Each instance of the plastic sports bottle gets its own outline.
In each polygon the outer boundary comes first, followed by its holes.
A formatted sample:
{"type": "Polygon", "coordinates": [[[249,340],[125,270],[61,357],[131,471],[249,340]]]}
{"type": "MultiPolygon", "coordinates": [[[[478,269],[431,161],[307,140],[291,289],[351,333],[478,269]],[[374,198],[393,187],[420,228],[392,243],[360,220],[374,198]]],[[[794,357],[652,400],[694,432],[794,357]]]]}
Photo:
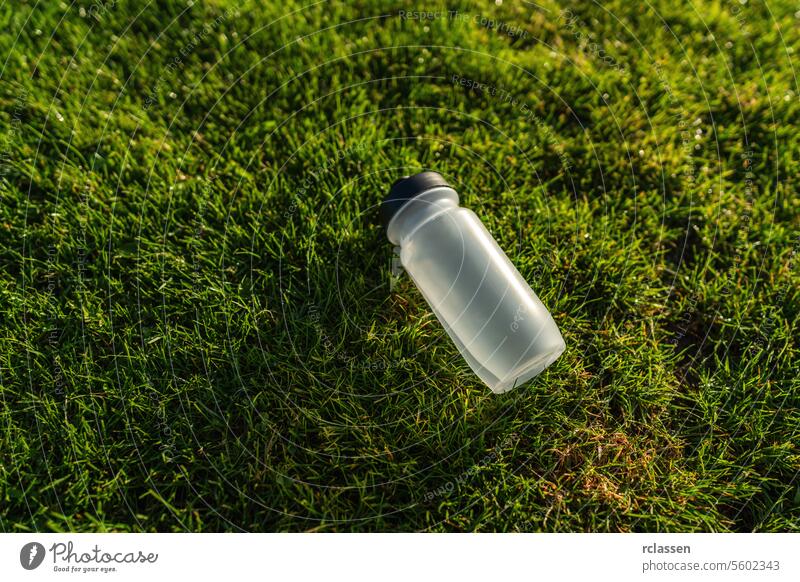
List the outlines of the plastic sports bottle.
{"type": "Polygon", "coordinates": [[[437,172],[426,171],[397,180],[381,205],[381,215],[389,240],[400,248],[400,261],[471,368],[494,393],[503,393],[533,378],[558,358],[565,348],[565,343],[551,315],[473,211],[459,206],[459,196],[437,172]]]}

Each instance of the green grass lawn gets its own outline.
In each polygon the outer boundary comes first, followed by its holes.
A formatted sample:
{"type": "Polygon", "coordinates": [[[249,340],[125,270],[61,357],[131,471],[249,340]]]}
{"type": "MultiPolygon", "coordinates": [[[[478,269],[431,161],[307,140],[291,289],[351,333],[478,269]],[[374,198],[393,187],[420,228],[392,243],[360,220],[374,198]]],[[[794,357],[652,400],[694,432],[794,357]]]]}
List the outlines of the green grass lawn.
{"type": "Polygon", "coordinates": [[[532,2],[226,2],[24,1],[0,4],[0,144],[0,531],[800,531],[800,195],[798,191],[800,14],[796,1],[532,2]],[[392,276],[392,249],[378,220],[377,206],[394,179],[426,168],[441,172],[481,218],[556,319],[568,349],[543,375],[507,394],[495,396],[470,371],[408,276],[392,276]]]}

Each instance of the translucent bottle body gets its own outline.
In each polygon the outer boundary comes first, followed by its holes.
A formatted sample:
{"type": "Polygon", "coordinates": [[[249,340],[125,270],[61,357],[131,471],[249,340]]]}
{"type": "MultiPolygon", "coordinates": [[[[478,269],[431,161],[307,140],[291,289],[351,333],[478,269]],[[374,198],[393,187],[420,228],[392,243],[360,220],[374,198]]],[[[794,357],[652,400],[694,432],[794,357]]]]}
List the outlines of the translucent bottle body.
{"type": "Polygon", "coordinates": [[[458,206],[458,194],[450,187],[436,187],[423,192],[409,200],[392,219],[387,228],[389,239],[400,247],[400,261],[472,369],[495,393],[501,393],[516,387],[537,375],[560,356],[565,348],[564,341],[551,315],[478,218],[471,210],[458,206]]]}

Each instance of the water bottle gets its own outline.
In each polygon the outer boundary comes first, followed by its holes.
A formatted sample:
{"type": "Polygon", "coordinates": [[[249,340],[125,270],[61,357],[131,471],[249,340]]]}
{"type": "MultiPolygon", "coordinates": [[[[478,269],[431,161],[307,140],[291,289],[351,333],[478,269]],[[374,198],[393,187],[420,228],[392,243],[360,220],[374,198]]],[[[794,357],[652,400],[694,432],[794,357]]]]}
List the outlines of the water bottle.
{"type": "Polygon", "coordinates": [[[553,318],[474,212],[460,206],[458,193],[436,172],[426,171],[396,180],[379,208],[389,241],[398,247],[401,265],[410,276],[473,371],[495,393],[503,393],[528,381],[554,362],[565,349],[565,343],[553,318]]]}

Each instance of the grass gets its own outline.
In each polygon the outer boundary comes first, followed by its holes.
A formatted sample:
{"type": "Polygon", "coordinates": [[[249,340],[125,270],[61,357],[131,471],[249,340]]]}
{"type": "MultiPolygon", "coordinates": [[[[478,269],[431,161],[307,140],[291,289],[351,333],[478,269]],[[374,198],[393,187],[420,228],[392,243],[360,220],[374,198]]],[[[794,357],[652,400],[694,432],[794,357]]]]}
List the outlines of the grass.
{"type": "Polygon", "coordinates": [[[15,531],[800,531],[800,197],[797,186],[799,98],[795,62],[800,46],[797,4],[789,1],[604,3],[455,2],[431,20],[403,19],[399,10],[441,9],[441,5],[388,2],[94,2],[28,2],[0,4],[2,174],[0,178],[0,530],[15,531]],[[543,375],[504,396],[493,396],[468,369],[408,277],[391,278],[391,248],[377,220],[377,205],[395,177],[427,168],[443,173],[482,219],[554,315],[568,349],[543,375]]]}

